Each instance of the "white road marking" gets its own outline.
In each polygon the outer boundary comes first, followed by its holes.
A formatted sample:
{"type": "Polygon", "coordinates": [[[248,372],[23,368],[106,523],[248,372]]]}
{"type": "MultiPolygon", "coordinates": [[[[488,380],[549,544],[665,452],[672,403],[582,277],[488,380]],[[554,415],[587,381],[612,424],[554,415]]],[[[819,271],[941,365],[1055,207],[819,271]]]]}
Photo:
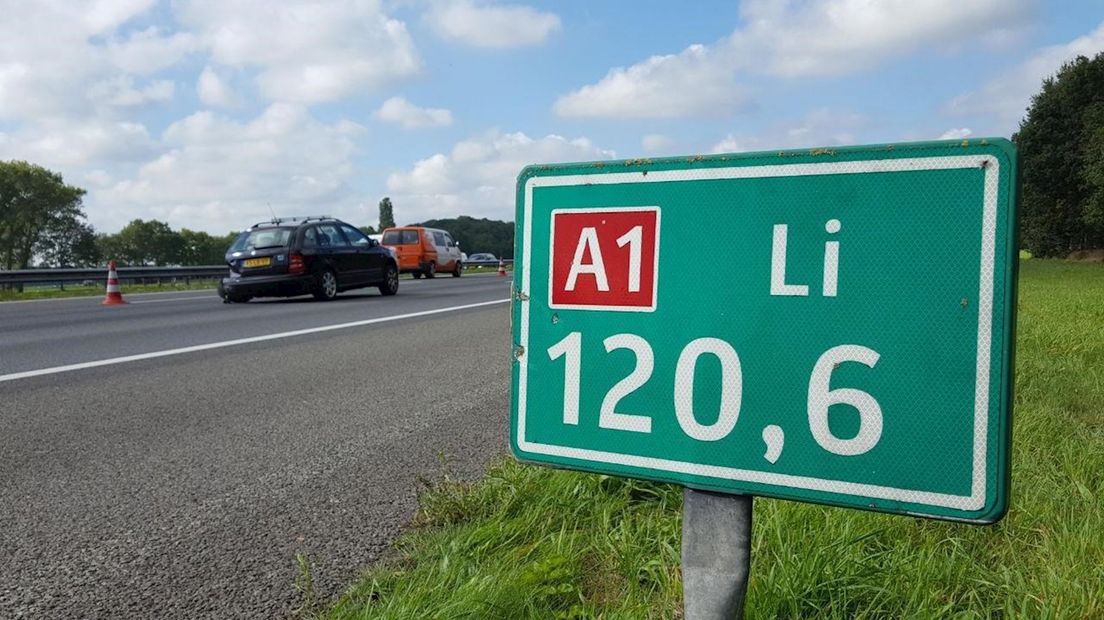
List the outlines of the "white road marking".
{"type": "Polygon", "coordinates": [[[5,382],[28,378],[158,358],[208,350],[324,332],[351,328],[482,307],[510,302],[510,298],[462,305],[356,321],[231,340],[119,357],[0,375],[0,382],[5,382]]]}

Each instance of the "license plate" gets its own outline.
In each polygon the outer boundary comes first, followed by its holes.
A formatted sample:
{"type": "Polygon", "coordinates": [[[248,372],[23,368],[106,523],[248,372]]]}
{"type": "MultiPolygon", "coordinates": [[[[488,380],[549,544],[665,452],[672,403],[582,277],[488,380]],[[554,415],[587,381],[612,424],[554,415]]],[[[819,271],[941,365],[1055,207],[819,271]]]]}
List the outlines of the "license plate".
{"type": "Polygon", "coordinates": [[[266,257],[262,258],[258,258],[246,259],[243,264],[244,267],[249,268],[259,267],[270,266],[272,261],[270,257],[266,257]]]}

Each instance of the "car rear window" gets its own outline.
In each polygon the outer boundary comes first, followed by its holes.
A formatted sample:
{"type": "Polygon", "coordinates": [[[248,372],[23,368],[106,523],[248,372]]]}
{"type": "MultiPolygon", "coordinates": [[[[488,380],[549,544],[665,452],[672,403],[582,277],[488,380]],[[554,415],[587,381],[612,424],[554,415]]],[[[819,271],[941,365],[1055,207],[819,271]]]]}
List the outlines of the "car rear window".
{"type": "Polygon", "coordinates": [[[287,246],[295,228],[267,228],[249,231],[248,234],[244,234],[239,237],[231,248],[231,251],[241,251],[249,249],[256,249],[268,247],[282,247],[287,246]]]}
{"type": "Polygon", "coordinates": [[[418,230],[392,230],[384,232],[382,243],[388,245],[400,245],[415,244],[419,243],[418,230]]]}

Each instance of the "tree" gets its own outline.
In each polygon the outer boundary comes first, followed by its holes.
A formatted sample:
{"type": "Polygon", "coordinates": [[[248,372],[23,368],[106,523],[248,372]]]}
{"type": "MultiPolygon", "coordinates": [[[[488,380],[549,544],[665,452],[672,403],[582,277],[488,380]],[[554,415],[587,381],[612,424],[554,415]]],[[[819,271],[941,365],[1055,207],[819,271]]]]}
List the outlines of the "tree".
{"type": "Polygon", "coordinates": [[[1044,80],[1041,91],[1033,97],[1026,116],[1013,139],[1019,147],[1022,164],[1022,192],[1021,235],[1024,246],[1036,256],[1063,256],[1073,250],[1104,247],[1104,145],[1104,51],[1091,59],[1081,56],[1064,64],[1055,75],[1044,80]]]}
{"type": "Polygon", "coordinates": [[[36,244],[34,252],[41,266],[54,268],[77,267],[90,267],[100,264],[101,256],[96,241],[96,235],[93,228],[89,224],[71,219],[46,229],[36,244]]]}
{"type": "Polygon", "coordinates": [[[83,189],[65,184],[61,175],[25,161],[0,161],[0,266],[6,269],[24,269],[30,267],[37,252],[47,252],[51,261],[68,260],[74,256],[75,248],[62,248],[52,245],[58,243],[88,244],[91,228],[82,222],[85,216],[82,206],[83,189]]]}
{"type": "MultiPolygon", "coordinates": [[[[1104,231],[1104,105],[1097,104],[1093,111],[1086,113],[1090,118],[1088,124],[1091,128],[1087,133],[1086,155],[1083,176],[1089,195],[1082,214],[1082,218],[1086,225],[1099,231],[1104,231]]],[[[1097,243],[1098,248],[1102,245],[1098,238],[1097,243]]]]}
{"type": "Polygon", "coordinates": [[[379,204],[379,230],[383,230],[395,226],[392,203],[389,197],[384,197],[379,204]]]}
{"type": "Polygon", "coordinates": [[[117,234],[100,234],[95,237],[95,245],[101,257],[114,259],[127,265],[218,265],[224,262],[225,254],[239,234],[234,232],[220,236],[212,235],[206,232],[182,229],[178,232],[170,228],[166,223],[154,220],[146,221],[138,219],[131,222],[117,234]]]}
{"type": "Polygon", "coordinates": [[[184,240],[165,223],[157,220],[144,221],[139,218],[128,223],[118,234],[100,237],[99,244],[105,258],[112,259],[128,265],[155,265],[160,266],[181,264],[185,254],[184,240]]]}
{"type": "Polygon", "coordinates": [[[461,245],[464,252],[468,254],[487,252],[491,253],[498,257],[507,258],[513,258],[514,232],[514,224],[510,222],[497,221],[484,218],[478,219],[463,215],[456,218],[428,220],[417,225],[448,230],[461,245]]]}
{"type": "Polygon", "coordinates": [[[361,226],[357,228],[366,235],[371,235],[377,233],[376,229],[371,226],[361,226]]]}
{"type": "Polygon", "coordinates": [[[188,266],[207,265],[218,265],[224,263],[226,252],[237,236],[236,232],[221,236],[214,236],[202,231],[194,231],[184,228],[178,232],[181,242],[181,253],[179,259],[180,264],[188,266]]]}

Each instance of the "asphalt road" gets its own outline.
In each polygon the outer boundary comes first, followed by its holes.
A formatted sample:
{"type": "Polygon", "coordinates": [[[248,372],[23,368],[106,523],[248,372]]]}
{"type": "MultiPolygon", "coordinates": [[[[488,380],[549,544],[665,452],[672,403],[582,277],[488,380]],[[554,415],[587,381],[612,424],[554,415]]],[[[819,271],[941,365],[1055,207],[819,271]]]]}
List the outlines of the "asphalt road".
{"type": "Polygon", "coordinates": [[[310,558],[318,594],[333,597],[367,565],[388,554],[390,543],[414,513],[418,478],[441,476],[442,459],[452,475],[476,478],[507,446],[510,335],[507,302],[508,280],[482,276],[403,282],[398,296],[384,299],[375,291],[346,293],[331,303],[291,299],[225,306],[210,292],[131,296],[129,306],[104,308],[94,299],[0,304],[0,558],[0,618],[276,618],[289,616],[302,601],[295,589],[297,552],[310,558]],[[160,355],[128,362],[122,357],[151,354],[160,355]],[[272,338],[229,345],[226,340],[272,338]]]}

